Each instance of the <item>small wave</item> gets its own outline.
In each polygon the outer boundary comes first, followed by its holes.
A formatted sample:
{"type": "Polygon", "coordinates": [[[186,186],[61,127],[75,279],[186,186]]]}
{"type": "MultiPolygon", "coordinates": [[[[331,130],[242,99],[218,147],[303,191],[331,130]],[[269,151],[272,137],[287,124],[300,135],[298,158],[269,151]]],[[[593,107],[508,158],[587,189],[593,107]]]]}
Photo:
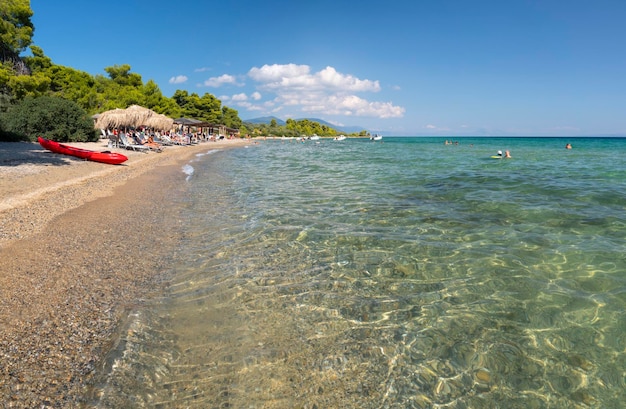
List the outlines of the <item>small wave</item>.
{"type": "Polygon", "coordinates": [[[196,154],[197,157],[201,157],[207,155],[212,154],[219,151],[219,149],[212,149],[206,152],[202,153],[200,153],[196,154]]]}
{"type": "Polygon", "coordinates": [[[194,172],[194,168],[189,164],[187,164],[182,167],[183,174],[184,173],[187,175],[186,180],[188,181],[190,179],[194,172]]]}

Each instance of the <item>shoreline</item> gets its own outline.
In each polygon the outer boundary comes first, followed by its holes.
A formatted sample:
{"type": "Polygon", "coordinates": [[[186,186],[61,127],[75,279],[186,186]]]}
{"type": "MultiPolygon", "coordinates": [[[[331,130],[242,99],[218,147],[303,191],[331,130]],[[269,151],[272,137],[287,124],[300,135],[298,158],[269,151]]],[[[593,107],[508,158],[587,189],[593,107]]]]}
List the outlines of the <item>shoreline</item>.
{"type": "Polygon", "coordinates": [[[145,153],[116,148],[108,149],[105,141],[86,143],[71,143],[70,145],[93,150],[108,150],[125,154],[129,160],[120,165],[110,165],[87,161],[46,151],[37,143],[18,142],[14,143],[0,142],[0,248],[14,240],[21,240],[38,231],[54,217],[91,200],[110,195],[113,188],[156,167],[187,159],[197,153],[207,149],[220,149],[250,145],[251,141],[241,140],[228,140],[216,142],[205,142],[197,145],[185,146],[167,146],[162,153],[153,152],[145,153]]]}
{"type": "MultiPolygon", "coordinates": [[[[0,259],[3,263],[0,278],[0,399],[10,407],[82,407],[88,388],[111,345],[113,335],[127,312],[162,287],[165,279],[168,250],[179,239],[178,220],[171,198],[184,192],[182,165],[196,154],[210,150],[248,146],[251,141],[229,140],[185,147],[169,146],[161,153],[143,153],[114,149],[130,157],[126,164],[116,166],[84,161],[47,152],[36,143],[0,143],[0,259]]],[[[73,145],[103,151],[99,142],[73,145]]]]}

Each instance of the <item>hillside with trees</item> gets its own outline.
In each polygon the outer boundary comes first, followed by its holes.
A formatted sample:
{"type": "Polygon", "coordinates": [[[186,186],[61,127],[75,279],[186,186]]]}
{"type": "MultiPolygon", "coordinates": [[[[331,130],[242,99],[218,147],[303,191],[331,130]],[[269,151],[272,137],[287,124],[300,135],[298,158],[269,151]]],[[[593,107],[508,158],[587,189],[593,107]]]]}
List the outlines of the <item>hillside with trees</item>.
{"type": "Polygon", "coordinates": [[[310,136],[314,134],[323,137],[334,137],[340,134],[346,134],[350,136],[360,137],[369,136],[369,133],[365,130],[353,133],[348,133],[335,129],[327,123],[323,123],[309,119],[289,119],[282,121],[277,118],[271,117],[265,118],[258,118],[252,121],[244,121],[244,125],[252,135],[257,136],[263,135],[266,136],[293,137],[310,136]]]}
{"type": "MultiPolygon", "coordinates": [[[[223,105],[214,95],[207,93],[203,95],[177,90],[172,97],[164,96],[156,83],[151,80],[144,82],[140,74],[132,72],[130,65],[117,65],[103,68],[107,75],[94,75],[68,67],[55,64],[40,47],[31,44],[35,28],[31,21],[33,13],[28,0],[0,2],[0,140],[32,140],[32,136],[26,135],[21,130],[31,125],[20,122],[26,105],[32,109],[36,104],[40,118],[49,117],[48,127],[68,127],[67,123],[58,123],[52,114],[45,114],[45,105],[32,102],[38,98],[47,97],[47,103],[57,109],[61,108],[69,117],[76,117],[76,113],[69,116],[69,111],[79,113],[82,122],[94,114],[116,108],[126,108],[131,105],[139,105],[173,118],[188,117],[203,121],[222,124],[230,128],[241,128],[243,124],[236,110],[223,105]],[[68,101],[72,104],[50,103],[56,99],[68,101]],[[32,52],[30,56],[20,56],[28,49],[32,52]]],[[[80,130],[71,137],[77,140],[92,140],[94,136],[89,129],[89,135],[82,135],[80,130]]],[[[82,124],[70,128],[83,129],[82,124]]]]}
{"type": "Polygon", "coordinates": [[[139,105],[171,118],[186,117],[239,129],[241,135],[260,136],[296,136],[317,134],[321,136],[335,136],[339,132],[324,124],[306,120],[287,120],[287,125],[243,123],[236,110],[221,104],[220,100],[210,93],[201,95],[178,89],[171,98],[164,96],[156,83],[152,80],[144,81],[140,74],[132,72],[130,64],[116,65],[104,68],[105,75],[93,75],[73,68],[55,64],[32,40],[35,29],[31,20],[33,13],[28,0],[15,0],[0,2],[0,141],[33,140],[36,134],[51,137],[58,137],[59,132],[71,132],[63,140],[89,141],[97,138],[96,131],[85,127],[92,115],[116,108],[126,108],[132,105],[139,105]],[[35,114],[24,124],[29,109],[35,114]],[[44,104],[36,100],[47,97],[44,104]],[[31,51],[29,56],[22,56],[27,50],[31,51]],[[58,117],[62,111],[64,117],[58,117]]]}

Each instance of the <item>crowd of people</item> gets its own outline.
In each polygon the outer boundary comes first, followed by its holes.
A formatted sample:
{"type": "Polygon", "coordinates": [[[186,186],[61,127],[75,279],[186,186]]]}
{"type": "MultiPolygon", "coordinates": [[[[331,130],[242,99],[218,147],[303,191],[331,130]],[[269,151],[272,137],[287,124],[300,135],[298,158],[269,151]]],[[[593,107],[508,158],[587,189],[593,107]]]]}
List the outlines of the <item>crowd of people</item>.
{"type": "Polygon", "coordinates": [[[111,146],[120,146],[121,139],[125,137],[130,143],[147,147],[154,151],[161,152],[165,146],[172,145],[190,145],[208,141],[215,141],[225,139],[225,135],[209,134],[201,132],[184,132],[182,129],[178,131],[168,131],[162,132],[149,130],[144,128],[127,130],[122,130],[115,128],[113,129],[101,130],[102,138],[108,138],[111,146]]]}

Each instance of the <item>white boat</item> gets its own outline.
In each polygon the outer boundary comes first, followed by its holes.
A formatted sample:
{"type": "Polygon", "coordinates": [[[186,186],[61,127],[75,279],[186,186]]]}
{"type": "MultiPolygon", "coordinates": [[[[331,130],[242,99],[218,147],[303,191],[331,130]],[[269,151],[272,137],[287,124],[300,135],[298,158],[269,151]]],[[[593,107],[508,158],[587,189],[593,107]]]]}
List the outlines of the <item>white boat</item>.
{"type": "Polygon", "coordinates": [[[321,138],[318,135],[314,134],[308,138],[311,140],[318,140],[321,138]]]}
{"type": "Polygon", "coordinates": [[[369,138],[371,139],[369,140],[376,141],[381,141],[383,137],[381,136],[383,135],[375,134],[369,138]]]}
{"type": "Polygon", "coordinates": [[[346,139],[346,136],[344,135],[340,135],[336,137],[333,139],[336,141],[342,141],[346,139]]]}

